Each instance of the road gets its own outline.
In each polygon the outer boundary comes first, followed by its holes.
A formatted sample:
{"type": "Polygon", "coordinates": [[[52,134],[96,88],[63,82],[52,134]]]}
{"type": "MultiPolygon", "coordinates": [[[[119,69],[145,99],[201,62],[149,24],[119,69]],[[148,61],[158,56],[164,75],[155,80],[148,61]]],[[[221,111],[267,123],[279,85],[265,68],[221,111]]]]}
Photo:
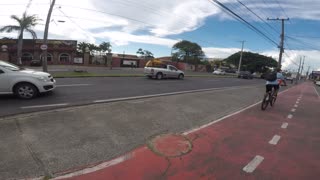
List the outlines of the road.
{"type": "Polygon", "coordinates": [[[36,112],[42,110],[46,110],[63,107],[96,103],[98,101],[102,101],[110,99],[158,94],[184,91],[205,89],[210,88],[218,88],[238,86],[262,85],[264,81],[256,79],[248,80],[233,78],[187,78],[184,80],[159,80],[161,81],[147,79],[142,77],[130,78],[129,77],[123,78],[110,78],[67,78],[57,79],[57,87],[54,92],[42,95],[36,99],[28,100],[24,100],[18,99],[12,96],[0,96],[0,117],[18,114],[21,113],[36,112]]]}

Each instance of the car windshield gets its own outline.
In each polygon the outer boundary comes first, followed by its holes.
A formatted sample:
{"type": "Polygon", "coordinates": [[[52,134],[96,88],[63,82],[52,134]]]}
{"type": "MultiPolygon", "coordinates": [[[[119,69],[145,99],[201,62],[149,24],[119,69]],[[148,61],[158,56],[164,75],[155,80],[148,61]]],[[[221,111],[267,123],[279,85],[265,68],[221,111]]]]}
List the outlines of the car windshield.
{"type": "Polygon", "coordinates": [[[18,71],[23,69],[19,67],[10,63],[4,62],[5,61],[0,61],[0,66],[9,70],[14,71],[18,71]]]}

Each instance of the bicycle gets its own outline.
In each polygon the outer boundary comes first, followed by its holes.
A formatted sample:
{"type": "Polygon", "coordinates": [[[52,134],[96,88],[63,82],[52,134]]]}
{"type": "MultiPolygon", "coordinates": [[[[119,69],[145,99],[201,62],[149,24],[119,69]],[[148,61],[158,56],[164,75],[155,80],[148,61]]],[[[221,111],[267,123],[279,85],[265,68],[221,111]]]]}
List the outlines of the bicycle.
{"type": "Polygon", "coordinates": [[[264,110],[267,108],[267,107],[269,103],[271,107],[273,106],[277,98],[277,95],[278,91],[273,88],[271,88],[273,89],[265,94],[261,105],[261,109],[264,110]]]}

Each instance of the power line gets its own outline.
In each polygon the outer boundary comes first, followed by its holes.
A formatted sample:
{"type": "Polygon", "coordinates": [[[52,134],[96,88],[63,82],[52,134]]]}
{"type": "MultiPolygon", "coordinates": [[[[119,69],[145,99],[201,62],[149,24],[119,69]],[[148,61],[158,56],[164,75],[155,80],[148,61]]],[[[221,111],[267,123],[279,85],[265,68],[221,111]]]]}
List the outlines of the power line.
{"type": "Polygon", "coordinates": [[[288,15],[287,15],[285,11],[281,5],[278,0],[275,0],[278,5],[286,17],[287,18],[289,19],[289,23],[291,24],[291,22],[288,15]]]}
{"type": "Polygon", "coordinates": [[[237,0],[238,2],[253,14],[257,17],[269,27],[275,31],[275,32],[279,34],[280,32],[268,23],[266,22],[268,21],[266,21],[258,15],[252,10],[247,6],[239,0],[237,0]]]}
{"type": "Polygon", "coordinates": [[[278,45],[278,44],[264,33],[250,23],[241,17],[233,11],[217,0],[209,0],[209,2],[214,3],[211,1],[213,1],[220,6],[220,8],[226,9],[228,11],[235,16],[236,16],[238,21],[239,21],[239,19],[247,25],[251,29],[257,33],[261,35],[272,43],[276,45],[277,47],[278,45]]]}
{"type": "Polygon", "coordinates": [[[288,38],[301,44],[305,46],[306,47],[308,47],[314,50],[320,51],[320,49],[319,48],[315,48],[315,46],[311,44],[305,42],[299,39],[293,38],[295,37],[285,36],[288,38]]]}

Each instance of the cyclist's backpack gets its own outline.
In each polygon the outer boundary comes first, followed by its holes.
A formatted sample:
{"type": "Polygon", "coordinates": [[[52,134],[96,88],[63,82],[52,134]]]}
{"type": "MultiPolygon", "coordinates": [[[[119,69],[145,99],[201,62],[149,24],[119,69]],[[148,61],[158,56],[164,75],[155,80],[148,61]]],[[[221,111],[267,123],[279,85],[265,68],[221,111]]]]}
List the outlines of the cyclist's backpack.
{"type": "Polygon", "coordinates": [[[265,79],[268,81],[273,81],[277,80],[277,73],[276,72],[272,72],[267,74],[265,79]]]}

